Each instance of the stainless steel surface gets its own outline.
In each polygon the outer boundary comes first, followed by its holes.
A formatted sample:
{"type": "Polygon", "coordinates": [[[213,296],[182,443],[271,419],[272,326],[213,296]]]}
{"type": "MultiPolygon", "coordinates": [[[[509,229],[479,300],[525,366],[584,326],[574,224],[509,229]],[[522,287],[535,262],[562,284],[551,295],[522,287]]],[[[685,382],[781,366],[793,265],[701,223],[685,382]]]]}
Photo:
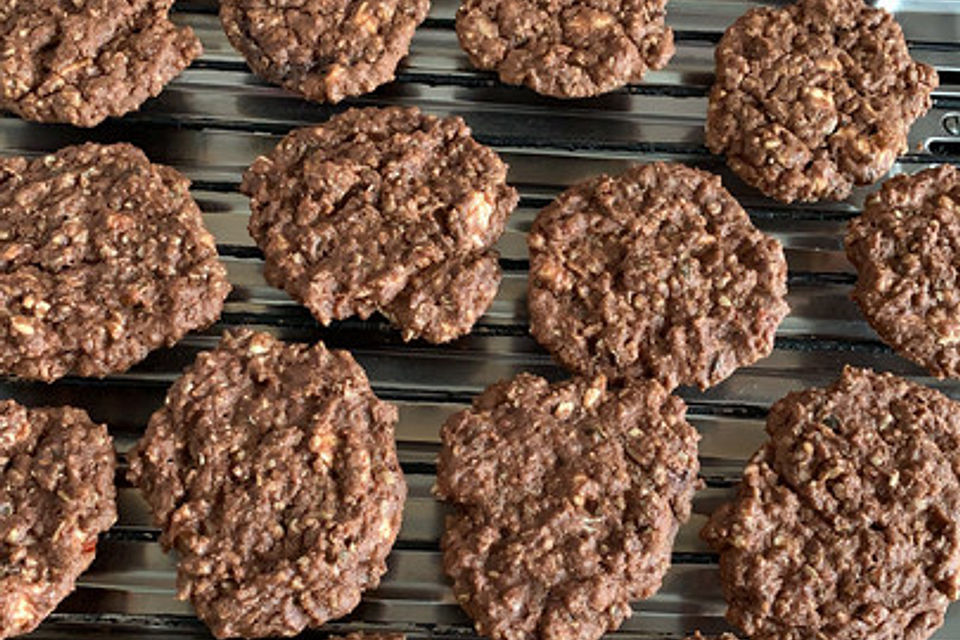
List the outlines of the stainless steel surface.
{"type": "MultiPolygon", "coordinates": [[[[527,334],[524,297],[526,256],[524,235],[539,207],[566,185],[600,172],[619,172],[630,164],[655,159],[679,160],[717,171],[761,227],[784,242],[790,265],[790,315],[780,328],[775,353],[705,393],[680,390],[690,405],[690,419],[702,433],[701,456],[706,487],[696,498],[695,516],[678,536],[672,568],[659,595],[635,605],[635,614],[616,635],[629,638],[678,637],[696,628],[711,631],[725,629],[714,557],[696,537],[705,517],[732,489],[743,463],[761,441],[764,415],[770,404],[788,391],[831,381],[846,362],[908,375],[960,398],[960,383],[936,382],[880,344],[847,297],[853,278],[840,244],[844,226],[867,190],[860,190],[849,202],[787,207],[765,199],[736,180],[701,145],[706,93],[712,74],[712,44],[731,21],[756,2],[725,0],[672,0],[668,20],[678,32],[678,54],[666,69],[649,75],[648,83],[593,100],[565,102],[540,98],[523,89],[500,86],[492,75],[471,70],[451,28],[456,0],[435,0],[429,21],[418,31],[409,59],[396,82],[351,104],[416,104],[433,113],[464,115],[479,139],[496,147],[511,165],[510,180],[522,193],[522,202],[500,244],[506,276],[495,304],[469,337],[445,348],[403,343],[382,320],[344,322],[322,330],[303,309],[263,282],[259,254],[246,233],[247,202],[235,189],[244,168],[291,127],[325,120],[335,110],[307,103],[253,78],[221,33],[212,0],[178,4],[177,20],[195,26],[207,49],[203,58],[139,113],[90,131],[30,124],[0,116],[0,147],[4,153],[41,153],[84,140],[126,140],[141,145],[154,160],[174,165],[195,180],[194,192],[217,239],[235,287],[219,325],[151,358],[126,374],[99,381],[68,379],[49,385],[6,381],[0,393],[30,403],[70,403],[87,408],[96,419],[108,422],[122,452],[137,438],[171,381],[199,350],[213,345],[223,327],[250,323],[294,341],[324,340],[332,346],[350,348],[366,368],[378,393],[400,405],[399,446],[411,493],[400,538],[381,589],[367,595],[357,612],[326,629],[342,631],[363,626],[404,630],[414,638],[472,637],[472,628],[453,600],[439,566],[438,539],[443,509],[430,496],[438,430],[444,419],[490,382],[526,370],[557,378],[563,374],[527,334]]],[[[82,578],[80,588],[37,633],[37,637],[206,637],[187,604],[174,600],[174,560],[161,552],[146,508],[138,494],[120,481],[120,523],[103,539],[94,567],[82,578]]],[[[898,14],[916,56],[937,66],[943,76],[933,109],[911,131],[911,150],[893,170],[911,172],[940,161],[960,162],[960,4],[957,0],[919,1],[877,0],[898,14]]],[[[960,640],[960,606],[935,638],[960,640]]]]}

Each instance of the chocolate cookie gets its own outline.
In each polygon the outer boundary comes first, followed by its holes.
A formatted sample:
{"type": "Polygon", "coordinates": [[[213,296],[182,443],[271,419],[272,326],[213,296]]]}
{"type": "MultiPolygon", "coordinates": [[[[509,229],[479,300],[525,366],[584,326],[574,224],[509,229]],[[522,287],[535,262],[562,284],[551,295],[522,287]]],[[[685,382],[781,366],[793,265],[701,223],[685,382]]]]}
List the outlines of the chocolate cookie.
{"type": "Polygon", "coordinates": [[[835,640],[924,640],[941,625],[948,603],[957,597],[960,566],[960,405],[941,394],[889,374],[849,368],[827,389],[813,389],[787,395],[773,406],[767,420],[768,441],[747,464],[736,498],[715,512],[702,535],[720,553],[721,580],[729,607],[726,617],[754,640],[797,640],[820,637],[835,640]]]}
{"type": "Polygon", "coordinates": [[[717,636],[707,637],[704,636],[698,631],[692,635],[685,639],[688,640],[738,640],[733,634],[725,633],[717,636]]]}
{"type": "Polygon", "coordinates": [[[648,69],[659,69],[665,66],[674,53],[673,31],[664,23],[666,0],[464,0],[457,14],[456,29],[461,44],[474,66],[486,70],[496,70],[504,83],[526,86],[541,94],[563,98],[595,96],[641,80],[648,69]]]}
{"type": "Polygon", "coordinates": [[[939,84],[934,68],[912,61],[901,28],[887,11],[871,7],[862,0],[802,0],[784,8],[760,7],[751,10],[729,27],[716,49],[716,80],[710,94],[705,141],[712,152],[726,156],[728,164],[743,180],[769,196],[785,202],[846,198],[853,186],[874,183],[890,169],[898,154],[907,150],[908,127],[931,106],[931,91],[939,84]]]}
{"type": "Polygon", "coordinates": [[[107,146],[89,144],[67,148],[36,160],[19,157],[0,158],[0,372],[49,381],[69,373],[94,377],[124,371],[157,347],[174,345],[188,331],[210,325],[218,318],[229,288],[224,267],[219,263],[213,237],[203,226],[200,210],[189,194],[189,181],[172,168],[151,164],[141,151],[127,144],[107,146]]]}
{"type": "Polygon", "coordinates": [[[507,167],[492,150],[475,142],[460,117],[438,118],[421,114],[416,108],[352,109],[319,126],[295,130],[268,156],[258,158],[245,174],[240,189],[252,198],[249,231],[266,256],[265,278],[307,306],[322,325],[357,314],[364,319],[379,310],[402,329],[404,340],[420,337],[439,344],[467,333],[492,302],[500,281],[498,253],[493,249],[517,200],[517,192],[505,183],[507,167]]]}
{"type": "Polygon", "coordinates": [[[312,100],[336,103],[347,97],[365,94],[392,80],[398,63],[407,54],[415,28],[426,18],[430,0],[220,0],[220,19],[230,42],[243,56],[256,74],[312,100]]]}
{"type": "Polygon", "coordinates": [[[901,354],[923,366],[939,377],[960,377],[960,172],[953,165],[944,165],[909,176],[901,175],[886,181],[880,190],[867,198],[862,215],[851,221],[846,238],[847,255],[860,275],[852,296],[881,338],[901,354]]]}
{"type": "Polygon", "coordinates": [[[15,0],[0,3],[0,108],[9,110],[26,119],[44,122],[60,122],[86,127],[95,126],[109,116],[120,116],[138,109],[144,101],[159,94],[166,84],[203,52],[200,42],[191,29],[174,25],[167,16],[174,0],[15,0]]]}
{"type": "Polygon", "coordinates": [[[161,545],[178,551],[178,596],[191,599],[197,613],[217,637],[291,635],[347,614],[358,605],[362,591],[375,588],[386,569],[385,560],[399,531],[406,489],[393,442],[397,409],[375,398],[363,371],[347,351],[328,351],[321,342],[312,347],[281,343],[269,335],[243,330],[225,334],[217,350],[202,353],[170,389],[164,406],[152,416],[145,435],[130,455],[130,480],[141,488],[162,530],[161,545]]]}
{"type": "Polygon", "coordinates": [[[0,639],[28,633],[38,626],[74,588],[76,579],[90,564],[94,558],[98,535],[109,528],[116,519],[114,478],[115,470],[114,448],[105,426],[94,424],[84,411],[70,407],[28,409],[10,400],[0,401],[0,639]]]}
{"type": "Polygon", "coordinates": [[[776,328],[786,313],[786,264],[780,243],[757,230],[736,200],[722,187],[719,177],[678,164],[655,163],[635,166],[618,177],[602,175],[569,188],[538,214],[528,238],[531,266],[528,300],[532,335],[566,367],[580,374],[601,373],[614,380],[652,376],[671,388],[679,384],[695,384],[704,389],[728,377],[737,367],[751,363],[771,352],[776,328]]]}
{"type": "Polygon", "coordinates": [[[473,407],[451,416],[442,429],[442,446],[438,465],[437,494],[457,508],[448,518],[442,541],[445,570],[453,580],[456,599],[476,623],[477,632],[494,640],[593,640],[614,629],[631,613],[630,601],[655,594],[668,567],[673,540],[680,524],[688,519],[698,474],[697,433],[684,419],[686,406],[654,380],[632,382],[617,390],[608,389],[602,376],[591,380],[580,378],[552,385],[542,378],[523,373],[512,380],[495,384],[474,400],[473,407]]]}

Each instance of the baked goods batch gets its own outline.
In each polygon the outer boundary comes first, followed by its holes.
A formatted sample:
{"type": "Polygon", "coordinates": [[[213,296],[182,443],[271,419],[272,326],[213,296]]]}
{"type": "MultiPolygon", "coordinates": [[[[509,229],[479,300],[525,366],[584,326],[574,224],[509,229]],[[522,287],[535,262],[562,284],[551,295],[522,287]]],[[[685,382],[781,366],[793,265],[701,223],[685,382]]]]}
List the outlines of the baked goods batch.
{"type": "MultiPolygon", "coordinates": [[[[596,640],[631,616],[631,602],[656,594],[669,568],[674,540],[699,486],[698,435],[675,388],[708,389],[770,354],[787,306],[787,263],[779,241],[761,232],[716,175],[677,163],[654,162],[579,181],[541,209],[527,235],[529,332],[571,375],[558,383],[525,372],[493,384],[441,427],[435,493],[449,508],[440,547],[454,597],[481,634],[495,640],[596,640]]],[[[217,638],[291,636],[349,614],[379,583],[400,530],[407,490],[394,441],[399,409],[376,396],[364,371],[348,351],[282,341],[266,332],[229,329],[177,377],[127,458],[129,479],[150,506],[164,550],[177,552],[177,590],[217,638]]],[[[748,462],[735,495],[712,515],[700,535],[718,555],[728,621],[754,640],[926,639],[942,625],[946,608],[960,593],[960,402],[892,374],[847,367],[831,386],[787,394],[767,415],[767,440],[748,462]]],[[[320,325],[380,313],[407,340],[446,343],[468,335],[494,302],[501,280],[498,242],[520,197],[499,154],[474,139],[465,120],[395,106],[345,109],[322,124],[292,130],[244,172],[239,190],[250,199],[249,233],[264,255],[264,279],[308,308],[320,325]]],[[[231,287],[187,178],[128,144],[87,143],[40,157],[0,157],[0,374],[48,382],[67,376],[100,377],[126,372],[153,351],[217,323],[231,287]]],[[[908,128],[930,108],[937,73],[913,59],[894,16],[858,0],[800,0],[787,6],[753,8],[729,27],[716,47],[704,142],[746,183],[780,202],[845,200],[855,186],[878,183],[906,148],[908,128]]],[[[60,603],[93,560],[98,536],[116,521],[114,446],[106,428],[75,407],[32,408],[0,401],[0,639],[31,632],[60,603]]],[[[14,0],[0,6],[0,108],[28,120],[88,127],[138,109],[202,53],[199,38],[167,16],[174,0],[14,0]]],[[[845,236],[846,253],[859,274],[853,297],[881,339],[935,376],[960,378],[960,172],[949,164],[889,179],[869,196],[845,236]]],[[[456,33],[470,64],[548,97],[574,99],[614,91],[666,65],[675,53],[666,0],[463,0],[456,15],[456,33]]],[[[392,80],[430,6],[428,0],[221,0],[222,29],[255,74],[309,100],[332,103],[368,93],[392,80]]],[[[354,633],[334,640],[404,640],[398,633],[354,633]]]]}

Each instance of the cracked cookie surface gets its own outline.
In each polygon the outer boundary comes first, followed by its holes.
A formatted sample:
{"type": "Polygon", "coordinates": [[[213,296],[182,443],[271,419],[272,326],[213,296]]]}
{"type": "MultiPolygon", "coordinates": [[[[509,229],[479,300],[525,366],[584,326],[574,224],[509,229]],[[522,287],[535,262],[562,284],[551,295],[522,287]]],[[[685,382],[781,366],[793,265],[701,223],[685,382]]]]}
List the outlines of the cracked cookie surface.
{"type": "Polygon", "coordinates": [[[727,619],[754,640],[804,640],[818,636],[841,640],[925,640],[942,624],[947,605],[957,597],[960,565],[960,480],[960,404],[935,391],[888,374],[848,367],[832,386],[791,393],[773,405],[767,420],[768,440],[750,460],[734,500],[716,511],[701,534],[720,554],[720,576],[728,606],[727,619]]]}
{"type": "Polygon", "coordinates": [[[769,196],[785,202],[845,199],[854,186],[875,183],[890,169],[898,155],[906,151],[908,128],[931,107],[931,93],[938,83],[936,70],[911,58],[901,28],[887,11],[871,7],[861,0],[803,0],[783,8],[759,7],[751,10],[729,27],[715,50],[716,80],[710,93],[705,142],[712,152],[725,156],[728,164],[743,180],[769,196]]]}
{"type": "Polygon", "coordinates": [[[464,0],[457,13],[456,28],[461,45],[476,68],[498,71],[501,81],[510,84],[523,84],[541,94],[564,98],[588,97],[608,92],[628,84],[641,81],[646,70],[663,68],[674,53],[673,32],[664,22],[666,0],[464,0]]]}
{"type": "Polygon", "coordinates": [[[292,131],[269,155],[258,158],[244,175],[241,190],[251,198],[250,233],[266,256],[265,277],[307,306],[321,324],[356,315],[365,318],[379,310],[401,329],[404,339],[422,338],[438,344],[466,334],[491,303],[500,283],[499,255],[494,248],[517,201],[517,192],[505,183],[507,167],[492,150],[475,142],[462,118],[439,118],[421,114],[416,108],[352,109],[319,126],[292,131]]]}
{"type": "Polygon", "coordinates": [[[0,5],[0,108],[7,109],[28,120],[67,123],[84,127],[93,127],[109,116],[120,116],[138,109],[145,100],[156,95],[203,51],[200,42],[190,28],[174,25],[167,16],[174,0],[8,0],[0,5]]]}
{"type": "Polygon", "coordinates": [[[635,166],[619,176],[598,176],[570,188],[539,213],[528,236],[531,264],[528,300],[532,335],[567,368],[580,374],[602,373],[612,380],[653,377],[671,388],[681,384],[709,387],[728,377],[737,367],[752,363],[772,351],[775,330],[788,310],[785,300],[787,267],[780,243],[757,230],[736,200],[723,188],[717,176],[678,164],[655,163],[635,166]]]}

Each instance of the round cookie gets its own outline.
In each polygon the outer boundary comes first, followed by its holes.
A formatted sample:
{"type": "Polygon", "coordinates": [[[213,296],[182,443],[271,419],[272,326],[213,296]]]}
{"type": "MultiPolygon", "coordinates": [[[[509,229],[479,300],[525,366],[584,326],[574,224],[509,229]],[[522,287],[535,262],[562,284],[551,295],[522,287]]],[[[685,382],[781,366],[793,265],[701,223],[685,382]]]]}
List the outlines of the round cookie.
{"type": "Polygon", "coordinates": [[[901,29],[889,13],[859,0],[803,0],[783,8],[765,7],[753,8],[728,28],[716,49],[716,81],[710,93],[705,142],[712,152],[726,156],[727,163],[744,181],[782,202],[845,199],[854,186],[874,183],[891,168],[898,154],[907,150],[908,127],[931,106],[930,92],[939,84],[934,68],[912,61],[901,29]]]}
{"type": "Polygon", "coordinates": [[[566,367],[579,374],[601,373],[614,380],[654,377],[670,388],[682,383],[707,388],[729,376],[736,368],[753,362],[771,352],[776,328],[789,309],[785,303],[787,266],[779,242],[758,231],[735,199],[722,187],[719,177],[678,164],[655,163],[635,166],[617,177],[602,175],[569,188],[537,215],[528,238],[531,262],[528,301],[532,335],[566,367]]]}
{"type": "Polygon", "coordinates": [[[495,384],[474,400],[472,407],[450,417],[442,429],[442,446],[438,464],[437,495],[455,505],[455,513],[448,517],[442,541],[445,568],[458,601],[475,622],[478,633],[496,640],[533,640],[537,638],[592,640],[615,628],[631,613],[630,601],[655,594],[668,567],[673,540],[680,524],[690,516],[692,495],[698,483],[697,432],[684,420],[686,405],[651,379],[630,383],[617,390],[607,388],[604,377],[575,379],[552,385],[542,378],[523,373],[512,380],[495,384]]]}
{"type": "Polygon", "coordinates": [[[734,635],[729,633],[725,633],[715,636],[706,637],[702,635],[698,630],[693,635],[686,638],[686,640],[738,640],[734,635]]]}
{"type": "Polygon", "coordinates": [[[95,377],[124,371],[159,346],[171,346],[190,330],[205,327],[217,320],[229,289],[225,268],[219,263],[213,237],[203,226],[200,210],[189,194],[189,180],[170,167],[152,164],[140,150],[128,144],[106,146],[89,144],[61,149],[57,153],[34,159],[19,157],[0,158],[0,372],[49,382],[68,373],[95,377]]]}
{"type": "Polygon", "coordinates": [[[836,640],[925,640],[941,625],[948,603],[957,597],[960,565],[960,480],[960,405],[946,396],[889,374],[846,368],[838,381],[828,387],[789,394],[773,406],[767,420],[768,441],[749,461],[735,499],[715,512],[701,535],[720,553],[720,576],[728,605],[727,618],[754,640],[798,640],[815,637],[836,640]]]}
{"type": "Polygon", "coordinates": [[[28,120],[67,123],[84,127],[93,127],[109,116],[120,116],[138,109],[146,99],[155,96],[203,51],[200,42],[191,28],[174,25],[167,16],[174,0],[30,0],[5,2],[0,7],[0,108],[9,110],[28,120]]]}
{"type": "Polygon", "coordinates": [[[161,544],[178,552],[178,596],[190,599],[200,617],[218,638],[288,636],[346,614],[358,605],[363,591],[375,588],[386,569],[385,560],[399,531],[406,488],[396,455],[394,437],[397,409],[376,398],[362,369],[347,351],[328,351],[321,342],[312,347],[282,343],[267,334],[242,330],[226,333],[217,349],[200,355],[170,389],[164,406],[151,417],[146,433],[130,455],[130,480],[142,490],[162,531],[161,544]]]}
{"type": "Polygon", "coordinates": [[[0,401],[0,639],[28,633],[38,626],[74,588],[76,579],[94,560],[98,534],[110,528],[116,519],[114,476],[115,457],[113,444],[105,426],[93,423],[84,411],[70,407],[29,409],[10,400],[0,401]]]}
{"type": "Polygon", "coordinates": [[[944,165],[911,175],[901,175],[886,181],[879,191],[867,197],[862,215],[851,221],[846,238],[846,253],[860,275],[852,296],[872,326],[884,341],[892,346],[902,355],[925,367],[938,377],[960,377],[960,172],[953,165],[944,165]]]}
{"type": "Polygon", "coordinates": [[[392,80],[398,63],[407,53],[416,27],[425,19],[429,9],[429,0],[221,0],[220,19],[231,44],[244,56],[254,73],[273,83],[278,84],[311,100],[335,103],[347,97],[365,94],[392,80]]]}
{"type": "Polygon", "coordinates": [[[462,47],[476,68],[497,71],[502,82],[526,86],[541,94],[562,98],[578,98],[598,95],[641,80],[648,69],[659,69],[665,66],[674,53],[673,31],[664,23],[666,0],[464,0],[456,17],[456,30],[462,47]]]}
{"type": "Polygon", "coordinates": [[[245,174],[240,190],[251,197],[250,233],[265,254],[265,279],[307,306],[321,324],[355,315],[365,318],[379,310],[401,328],[405,341],[417,337],[440,344],[467,333],[493,300],[500,282],[498,253],[492,248],[504,230],[505,221],[517,202],[517,192],[505,183],[507,167],[492,150],[475,142],[462,119],[425,116],[415,108],[352,109],[319,126],[296,130],[283,139],[270,155],[258,158],[245,174]]]}

